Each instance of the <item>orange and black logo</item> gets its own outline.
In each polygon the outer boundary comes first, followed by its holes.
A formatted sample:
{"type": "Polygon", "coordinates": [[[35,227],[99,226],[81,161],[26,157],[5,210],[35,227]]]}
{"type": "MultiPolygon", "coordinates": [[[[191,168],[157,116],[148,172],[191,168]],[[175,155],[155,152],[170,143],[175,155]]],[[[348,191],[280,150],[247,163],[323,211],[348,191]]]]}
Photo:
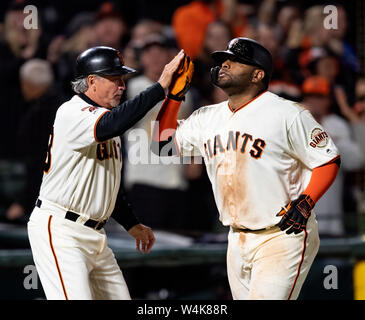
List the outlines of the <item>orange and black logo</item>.
{"type": "Polygon", "coordinates": [[[327,146],[329,137],[327,133],[321,129],[320,128],[316,128],[312,130],[310,137],[311,141],[310,141],[309,145],[314,148],[323,148],[327,146]]]}

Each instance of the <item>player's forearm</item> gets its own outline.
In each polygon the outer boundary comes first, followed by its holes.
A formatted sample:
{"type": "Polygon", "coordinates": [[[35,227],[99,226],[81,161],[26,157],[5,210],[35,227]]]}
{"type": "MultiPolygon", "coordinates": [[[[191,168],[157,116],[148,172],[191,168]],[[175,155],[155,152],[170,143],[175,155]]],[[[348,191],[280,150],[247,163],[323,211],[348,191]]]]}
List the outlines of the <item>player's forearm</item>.
{"type": "Polygon", "coordinates": [[[104,141],[116,136],[121,135],[144,117],[146,113],[150,110],[160,101],[165,97],[165,91],[158,82],[142,92],[132,99],[129,100],[112,109],[110,112],[106,112],[100,119],[96,127],[96,138],[100,141],[104,141]]]}
{"type": "Polygon", "coordinates": [[[157,117],[154,129],[153,140],[158,141],[165,141],[169,139],[173,134],[177,127],[177,119],[180,106],[182,101],[179,101],[168,98],[165,98],[164,102],[161,108],[157,117]]]}
{"type": "Polygon", "coordinates": [[[175,155],[176,151],[175,147],[173,143],[175,133],[177,126],[177,119],[181,101],[174,100],[167,97],[164,102],[156,119],[151,145],[151,149],[155,154],[168,156],[175,155]],[[161,152],[165,149],[168,152],[161,152]]]}
{"type": "Polygon", "coordinates": [[[317,168],[313,169],[311,178],[307,187],[304,191],[303,194],[309,195],[314,202],[316,203],[330,187],[335,180],[340,166],[340,156],[331,162],[317,168]]]}
{"type": "Polygon", "coordinates": [[[312,210],[316,203],[329,188],[335,180],[340,166],[340,158],[339,156],[328,163],[317,168],[313,169],[310,181],[307,187],[298,198],[288,203],[277,215],[283,217],[277,225],[282,231],[287,230],[286,233],[289,234],[293,233],[297,234],[305,230],[309,218],[312,210]]]}

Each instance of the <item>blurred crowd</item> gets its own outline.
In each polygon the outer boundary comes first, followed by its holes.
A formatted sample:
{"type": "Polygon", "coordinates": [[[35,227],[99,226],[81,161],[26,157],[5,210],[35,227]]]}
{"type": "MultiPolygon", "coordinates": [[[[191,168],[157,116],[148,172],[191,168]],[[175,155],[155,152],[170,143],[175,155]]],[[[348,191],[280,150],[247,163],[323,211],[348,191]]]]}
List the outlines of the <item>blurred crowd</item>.
{"type": "MultiPolygon", "coordinates": [[[[122,99],[130,99],[157,80],[165,64],[182,48],[194,60],[195,70],[192,86],[180,110],[179,119],[187,118],[196,108],[226,100],[225,94],[210,82],[210,68],[214,66],[210,52],[225,49],[230,39],[240,36],[256,39],[270,51],[274,59],[274,71],[269,90],[283,97],[304,104],[334,140],[342,156],[342,168],[333,186],[317,204],[315,209],[322,237],[351,236],[365,231],[365,189],[365,82],[355,48],[348,36],[352,21],[342,1],[334,4],[337,10],[337,26],[333,29],[323,26],[326,14],[320,1],[308,7],[308,2],[269,0],[253,1],[245,0],[209,0],[177,1],[161,8],[160,19],[144,10],[142,14],[131,19],[119,2],[101,2],[72,14],[69,19],[61,18],[64,12],[49,1],[29,2],[17,0],[9,2],[0,20],[0,68],[1,126],[2,146],[0,150],[0,220],[9,223],[26,223],[39,191],[50,131],[57,108],[72,96],[70,82],[73,78],[75,60],[80,53],[90,47],[98,45],[111,46],[121,51],[126,65],[139,71],[127,79],[127,89],[122,99]],[[39,19],[37,29],[28,29],[23,26],[26,15],[22,9],[29,4],[36,4],[39,19]]],[[[140,129],[150,138],[152,128],[161,104],[157,104],[145,117],[123,136],[123,185],[136,214],[143,223],[157,229],[195,234],[220,231],[212,190],[202,163],[178,164],[143,164],[129,161],[128,156],[138,140],[140,129]]],[[[148,1],[137,1],[142,4],[148,1]]]]}

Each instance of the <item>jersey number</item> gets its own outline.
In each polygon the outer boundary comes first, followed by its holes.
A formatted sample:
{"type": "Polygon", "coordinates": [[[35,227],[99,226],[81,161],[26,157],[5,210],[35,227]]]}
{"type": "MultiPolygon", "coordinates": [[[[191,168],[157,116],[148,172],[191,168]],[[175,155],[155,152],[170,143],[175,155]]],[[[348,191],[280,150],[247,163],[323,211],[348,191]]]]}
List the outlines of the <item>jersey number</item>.
{"type": "Polygon", "coordinates": [[[44,173],[48,174],[50,170],[51,166],[51,159],[52,161],[51,151],[53,144],[54,133],[54,129],[53,127],[51,133],[49,137],[49,141],[47,150],[46,159],[44,164],[44,168],[43,169],[44,173]]]}

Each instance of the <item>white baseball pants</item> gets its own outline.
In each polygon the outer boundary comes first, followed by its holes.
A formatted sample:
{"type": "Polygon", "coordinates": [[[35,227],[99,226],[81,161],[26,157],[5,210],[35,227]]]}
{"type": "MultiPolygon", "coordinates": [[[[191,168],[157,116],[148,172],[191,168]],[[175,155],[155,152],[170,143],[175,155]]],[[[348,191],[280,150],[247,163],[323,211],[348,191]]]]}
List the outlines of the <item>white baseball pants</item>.
{"type": "Polygon", "coordinates": [[[112,251],[107,245],[106,235],[103,229],[98,231],[78,223],[65,219],[58,213],[35,207],[28,223],[28,233],[34,261],[47,299],[57,300],[64,299],[90,300],[97,299],[107,300],[111,299],[126,300],[131,299],[125,280],[112,251]]]}
{"type": "Polygon", "coordinates": [[[233,299],[242,300],[252,299],[255,300],[264,300],[262,299],[274,300],[297,299],[304,281],[306,277],[319,248],[319,240],[317,223],[313,213],[308,220],[306,231],[296,235],[293,233],[288,235],[277,227],[268,230],[252,232],[253,231],[235,231],[231,228],[228,237],[227,266],[228,277],[233,299]]]}

